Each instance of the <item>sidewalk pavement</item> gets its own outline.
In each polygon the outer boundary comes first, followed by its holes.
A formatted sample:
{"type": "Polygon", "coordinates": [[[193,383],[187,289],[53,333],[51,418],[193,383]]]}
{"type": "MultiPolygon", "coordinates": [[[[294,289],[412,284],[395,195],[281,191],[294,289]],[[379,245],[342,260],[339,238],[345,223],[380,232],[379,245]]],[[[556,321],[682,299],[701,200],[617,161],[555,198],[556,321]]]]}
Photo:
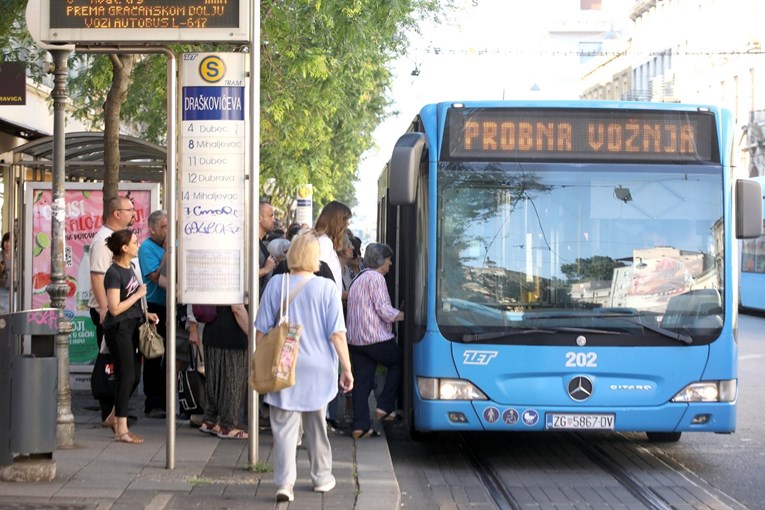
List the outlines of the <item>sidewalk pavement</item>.
{"type": "Polygon", "coordinates": [[[247,441],[219,438],[201,433],[187,421],[177,421],[174,470],[166,469],[166,439],[165,420],[140,417],[130,430],[146,439],[141,445],[114,442],[112,432],[101,425],[99,411],[89,392],[75,391],[72,395],[72,409],[75,419],[75,447],[53,451],[56,474],[51,482],[0,482],[0,509],[152,509],[283,509],[394,510],[400,506],[400,493],[382,427],[375,423],[381,437],[356,440],[335,431],[329,432],[333,455],[333,473],[338,482],[336,488],[325,494],[313,492],[309,474],[307,451],[299,447],[297,481],[294,489],[295,502],[276,503],[272,469],[272,436],[270,430],[261,430],[259,434],[259,461],[253,471],[248,470],[247,441]]]}

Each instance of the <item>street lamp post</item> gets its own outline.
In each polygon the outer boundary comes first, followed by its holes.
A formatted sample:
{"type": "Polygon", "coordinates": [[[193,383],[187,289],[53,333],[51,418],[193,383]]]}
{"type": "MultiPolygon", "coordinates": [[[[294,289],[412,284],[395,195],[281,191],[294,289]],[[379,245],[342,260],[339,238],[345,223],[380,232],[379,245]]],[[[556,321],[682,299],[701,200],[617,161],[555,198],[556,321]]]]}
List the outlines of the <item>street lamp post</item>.
{"type": "Polygon", "coordinates": [[[55,351],[58,369],[57,388],[57,447],[74,447],[74,418],[71,408],[71,398],[69,362],[69,335],[72,329],[71,321],[64,315],[65,301],[69,288],[66,279],[64,258],[65,250],[65,221],[66,217],[65,188],[65,107],[68,96],[67,87],[67,60],[70,50],[50,50],[54,60],[54,85],[51,95],[54,105],[54,134],[52,180],[51,225],[51,283],[46,287],[51,300],[51,307],[59,309],[58,332],[55,336],[55,351]]]}

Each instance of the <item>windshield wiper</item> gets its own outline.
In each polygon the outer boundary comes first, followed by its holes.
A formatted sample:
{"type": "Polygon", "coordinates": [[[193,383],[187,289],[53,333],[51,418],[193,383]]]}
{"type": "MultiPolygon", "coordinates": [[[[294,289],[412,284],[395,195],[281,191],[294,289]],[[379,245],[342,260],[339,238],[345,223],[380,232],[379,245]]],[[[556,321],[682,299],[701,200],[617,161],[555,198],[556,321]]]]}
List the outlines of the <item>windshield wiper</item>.
{"type": "Polygon", "coordinates": [[[683,333],[677,332],[657,326],[648,325],[636,320],[629,318],[634,316],[617,317],[614,319],[620,320],[634,324],[671,339],[675,340],[686,345],[690,345],[693,344],[693,338],[689,335],[683,333]]]}
{"type": "Polygon", "coordinates": [[[538,320],[564,318],[596,318],[613,319],[622,321],[639,326],[653,332],[687,345],[692,345],[693,339],[691,336],[684,333],[677,332],[657,326],[648,325],[640,321],[640,316],[631,313],[621,312],[607,312],[603,313],[569,314],[559,314],[541,315],[538,317],[526,317],[525,320],[538,320]]]}
{"type": "Polygon", "coordinates": [[[573,327],[558,327],[554,328],[535,328],[517,329],[499,332],[475,333],[467,333],[462,336],[462,341],[466,343],[478,342],[488,340],[494,340],[507,337],[528,334],[551,334],[563,332],[601,334],[624,335],[628,333],[618,331],[598,329],[573,327]]]}

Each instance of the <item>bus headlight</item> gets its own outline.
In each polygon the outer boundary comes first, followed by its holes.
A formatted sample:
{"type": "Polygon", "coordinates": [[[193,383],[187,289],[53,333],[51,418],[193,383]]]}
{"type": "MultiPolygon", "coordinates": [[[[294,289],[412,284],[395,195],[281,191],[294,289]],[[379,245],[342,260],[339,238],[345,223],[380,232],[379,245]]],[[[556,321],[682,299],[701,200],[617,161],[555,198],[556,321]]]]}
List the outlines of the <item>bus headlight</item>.
{"type": "Polygon", "coordinates": [[[431,378],[417,377],[418,390],[422,398],[426,400],[487,400],[486,395],[469,381],[460,379],[453,379],[431,378]]]}
{"type": "Polygon", "coordinates": [[[723,380],[721,381],[710,381],[696,382],[688,385],[671,399],[672,402],[734,402],[737,396],[737,380],[723,380]]]}

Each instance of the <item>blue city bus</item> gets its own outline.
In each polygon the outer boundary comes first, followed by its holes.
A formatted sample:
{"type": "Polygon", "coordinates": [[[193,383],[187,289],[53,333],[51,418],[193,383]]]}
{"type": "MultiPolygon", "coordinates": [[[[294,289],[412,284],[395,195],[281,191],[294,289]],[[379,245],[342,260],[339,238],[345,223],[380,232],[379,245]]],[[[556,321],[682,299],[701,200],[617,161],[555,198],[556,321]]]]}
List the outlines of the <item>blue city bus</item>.
{"type": "MultiPolygon", "coordinates": [[[[756,238],[743,240],[741,244],[741,259],[739,288],[740,292],[739,301],[740,308],[744,311],[760,314],[765,313],[765,235],[756,238]]],[[[760,176],[751,178],[765,187],[765,177],[760,176]]],[[[762,223],[765,225],[765,218],[762,223]]]]}
{"type": "Polygon", "coordinates": [[[392,246],[396,257],[387,281],[395,304],[400,303],[406,317],[396,332],[405,357],[401,409],[413,438],[439,431],[644,431],[650,440],[677,441],[683,431],[733,432],[736,424],[737,372],[736,239],[760,235],[762,198],[757,182],[733,179],[731,163],[734,129],[730,113],[717,107],[658,103],[498,101],[430,104],[424,107],[398,141],[378,183],[378,240],[392,246]]]}

